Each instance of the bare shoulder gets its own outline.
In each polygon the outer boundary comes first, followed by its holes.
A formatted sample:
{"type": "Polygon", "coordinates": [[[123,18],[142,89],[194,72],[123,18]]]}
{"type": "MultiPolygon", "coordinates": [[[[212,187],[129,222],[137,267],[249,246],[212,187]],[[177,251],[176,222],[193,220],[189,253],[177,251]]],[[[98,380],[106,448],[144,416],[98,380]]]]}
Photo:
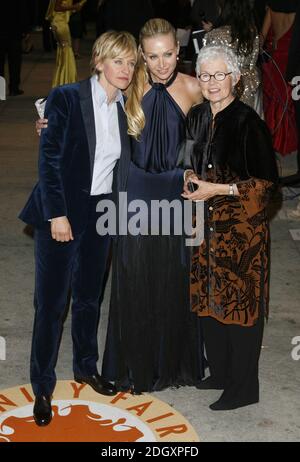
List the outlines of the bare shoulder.
{"type": "Polygon", "coordinates": [[[194,104],[201,102],[202,102],[203,99],[201,90],[198,82],[196,78],[186,74],[181,73],[179,73],[182,83],[186,89],[192,100],[194,104]]]}

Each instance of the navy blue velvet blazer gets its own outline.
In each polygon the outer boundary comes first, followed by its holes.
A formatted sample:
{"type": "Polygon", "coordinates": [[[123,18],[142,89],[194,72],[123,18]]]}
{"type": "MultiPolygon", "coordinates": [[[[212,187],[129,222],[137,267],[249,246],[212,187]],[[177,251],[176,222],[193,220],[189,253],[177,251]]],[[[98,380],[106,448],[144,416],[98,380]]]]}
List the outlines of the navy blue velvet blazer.
{"type": "MultiPolygon", "coordinates": [[[[80,232],[84,227],[87,219],[88,205],[92,180],[96,142],[95,124],[90,79],[78,83],[61,86],[52,90],[48,97],[45,112],[45,118],[48,118],[48,128],[42,130],[39,152],[39,179],[19,217],[23,221],[37,228],[43,228],[49,225],[48,219],[60,216],[67,216],[71,224],[73,232],[80,232]]],[[[120,103],[117,102],[121,143],[121,156],[115,169],[113,186],[114,194],[125,190],[127,180],[131,149],[130,138],[127,134],[127,125],[126,116],[120,103]]]]}

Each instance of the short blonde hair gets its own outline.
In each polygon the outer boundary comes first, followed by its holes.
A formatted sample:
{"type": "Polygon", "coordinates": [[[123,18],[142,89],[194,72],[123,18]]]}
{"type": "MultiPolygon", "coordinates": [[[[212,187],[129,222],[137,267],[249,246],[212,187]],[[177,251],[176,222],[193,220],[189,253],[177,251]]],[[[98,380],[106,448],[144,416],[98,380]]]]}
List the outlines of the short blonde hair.
{"type": "Polygon", "coordinates": [[[137,46],[135,38],[128,32],[124,31],[119,32],[115,31],[108,31],[99,36],[96,40],[93,46],[92,52],[92,56],[90,66],[92,75],[97,74],[98,76],[100,72],[99,72],[96,67],[99,62],[108,59],[113,59],[122,54],[127,53],[132,53],[137,60],[137,46]]]}

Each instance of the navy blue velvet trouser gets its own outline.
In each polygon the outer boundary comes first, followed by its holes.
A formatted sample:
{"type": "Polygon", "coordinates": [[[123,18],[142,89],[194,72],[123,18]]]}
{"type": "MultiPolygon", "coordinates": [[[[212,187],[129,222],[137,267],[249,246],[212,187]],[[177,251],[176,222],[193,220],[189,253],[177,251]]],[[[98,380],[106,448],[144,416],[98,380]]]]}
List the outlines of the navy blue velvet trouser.
{"type": "Polygon", "coordinates": [[[102,196],[90,196],[89,217],[85,229],[74,237],[74,241],[64,243],[53,240],[49,230],[35,230],[35,255],[36,265],[34,305],[35,309],[30,370],[32,387],[35,395],[51,395],[55,387],[56,381],[55,369],[69,292],[71,287],[72,303],[73,370],[75,376],[89,376],[97,373],[98,348],[97,334],[100,311],[100,297],[102,292],[104,275],[107,269],[107,262],[111,240],[110,236],[98,236],[96,229],[96,222],[101,214],[96,211],[96,204],[102,196]]]}

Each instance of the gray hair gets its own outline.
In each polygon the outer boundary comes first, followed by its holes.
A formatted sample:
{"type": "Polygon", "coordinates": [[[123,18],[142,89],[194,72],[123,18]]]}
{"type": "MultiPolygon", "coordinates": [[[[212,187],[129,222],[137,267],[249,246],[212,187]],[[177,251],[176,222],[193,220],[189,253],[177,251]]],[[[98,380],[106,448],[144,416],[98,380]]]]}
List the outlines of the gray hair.
{"type": "Polygon", "coordinates": [[[196,74],[199,75],[200,73],[200,67],[203,62],[210,61],[221,58],[227,66],[228,72],[232,72],[233,81],[233,85],[236,84],[241,74],[237,56],[232,50],[232,49],[226,46],[207,45],[202,48],[201,49],[198,55],[196,65],[196,74]]]}

